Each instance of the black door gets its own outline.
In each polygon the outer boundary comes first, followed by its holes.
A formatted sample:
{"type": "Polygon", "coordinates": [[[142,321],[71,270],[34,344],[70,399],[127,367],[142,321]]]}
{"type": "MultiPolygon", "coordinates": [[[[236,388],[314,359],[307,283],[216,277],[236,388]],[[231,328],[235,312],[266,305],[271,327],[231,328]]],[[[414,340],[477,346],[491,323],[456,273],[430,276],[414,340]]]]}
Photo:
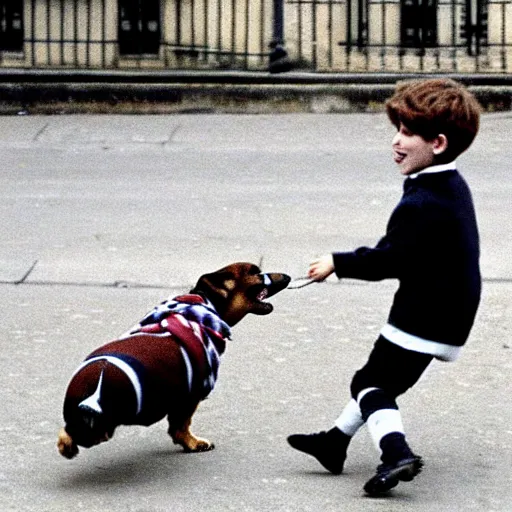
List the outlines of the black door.
{"type": "Polygon", "coordinates": [[[8,51],[19,52],[23,50],[23,0],[0,0],[0,51],[8,51]]]}
{"type": "Polygon", "coordinates": [[[119,46],[121,55],[158,54],[160,46],[161,31],[160,14],[160,0],[119,0],[119,46]]]}
{"type": "Polygon", "coordinates": [[[437,28],[437,20],[438,0],[401,0],[401,46],[408,48],[419,48],[434,47],[438,45],[437,28]]]}

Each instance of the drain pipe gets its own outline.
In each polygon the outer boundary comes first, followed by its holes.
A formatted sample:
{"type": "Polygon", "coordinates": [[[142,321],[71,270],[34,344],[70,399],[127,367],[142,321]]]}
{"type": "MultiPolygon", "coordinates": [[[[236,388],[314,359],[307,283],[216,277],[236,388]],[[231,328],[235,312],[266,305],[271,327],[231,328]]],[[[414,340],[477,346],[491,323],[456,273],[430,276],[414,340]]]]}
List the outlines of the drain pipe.
{"type": "Polygon", "coordinates": [[[270,73],[277,73],[289,71],[292,67],[288,54],[284,47],[284,0],[273,0],[273,38],[269,46],[271,50],[269,54],[269,67],[268,69],[270,73]]]}

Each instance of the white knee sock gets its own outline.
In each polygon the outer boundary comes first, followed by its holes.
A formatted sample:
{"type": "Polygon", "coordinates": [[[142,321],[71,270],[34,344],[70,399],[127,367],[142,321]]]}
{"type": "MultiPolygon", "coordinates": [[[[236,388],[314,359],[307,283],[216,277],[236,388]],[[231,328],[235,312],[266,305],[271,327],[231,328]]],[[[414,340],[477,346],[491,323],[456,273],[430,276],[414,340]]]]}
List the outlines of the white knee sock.
{"type": "MultiPolygon", "coordinates": [[[[370,435],[378,451],[381,451],[380,443],[381,439],[392,432],[396,432],[404,434],[404,429],[400,413],[393,400],[393,404],[389,404],[387,408],[378,409],[369,415],[366,422],[370,435]],[[394,404],[394,408],[389,407],[394,404]]],[[[358,405],[360,403],[364,396],[374,391],[381,391],[376,388],[369,388],[360,392],[357,398],[358,405]]]]}
{"type": "Polygon", "coordinates": [[[400,411],[393,409],[383,409],[375,412],[368,417],[367,422],[368,430],[376,448],[380,453],[381,449],[380,442],[383,437],[393,432],[398,432],[404,434],[404,428],[402,422],[400,411]]]}
{"type": "Polygon", "coordinates": [[[356,401],[352,398],[345,407],[340,415],[335,422],[335,426],[347,435],[352,437],[359,429],[364,423],[359,406],[356,401]]]}

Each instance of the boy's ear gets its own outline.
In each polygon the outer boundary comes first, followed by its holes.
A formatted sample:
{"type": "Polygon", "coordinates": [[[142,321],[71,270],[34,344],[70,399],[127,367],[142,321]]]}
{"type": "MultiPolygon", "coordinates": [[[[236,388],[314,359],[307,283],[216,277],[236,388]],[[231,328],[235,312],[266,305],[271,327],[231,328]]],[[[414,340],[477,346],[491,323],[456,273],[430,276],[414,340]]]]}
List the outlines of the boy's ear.
{"type": "Polygon", "coordinates": [[[447,137],[443,134],[439,134],[433,141],[432,149],[434,154],[435,155],[439,155],[443,153],[448,147],[448,141],[447,137]]]}

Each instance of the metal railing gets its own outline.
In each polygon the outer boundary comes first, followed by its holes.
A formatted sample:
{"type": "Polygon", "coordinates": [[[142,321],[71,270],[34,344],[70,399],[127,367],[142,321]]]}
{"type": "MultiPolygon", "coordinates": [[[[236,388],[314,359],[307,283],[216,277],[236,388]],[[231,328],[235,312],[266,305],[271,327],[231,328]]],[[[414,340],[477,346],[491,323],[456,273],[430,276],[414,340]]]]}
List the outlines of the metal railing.
{"type": "Polygon", "coordinates": [[[0,0],[0,67],[9,68],[16,67],[38,69],[122,69],[267,70],[272,63],[277,63],[276,71],[289,69],[290,64],[299,69],[316,72],[407,72],[507,73],[512,71],[512,0],[0,0]]]}

